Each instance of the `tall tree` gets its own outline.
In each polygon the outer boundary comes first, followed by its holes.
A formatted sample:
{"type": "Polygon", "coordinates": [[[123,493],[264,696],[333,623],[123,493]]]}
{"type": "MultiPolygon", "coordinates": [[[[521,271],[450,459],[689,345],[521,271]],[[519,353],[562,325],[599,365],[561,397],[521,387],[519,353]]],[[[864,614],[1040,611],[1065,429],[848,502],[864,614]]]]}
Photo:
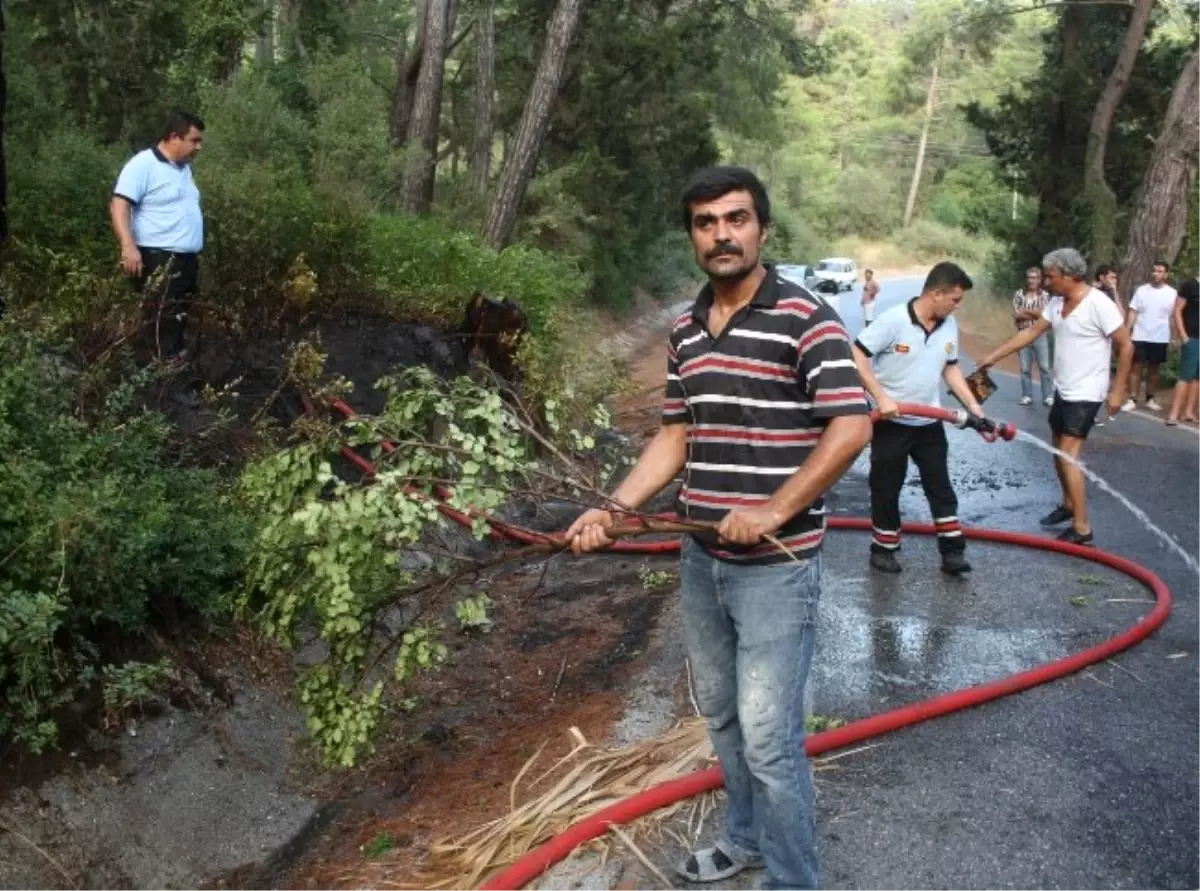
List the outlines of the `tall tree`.
{"type": "Polygon", "coordinates": [[[452,0],[428,0],[424,37],[424,46],[408,135],[408,143],[421,149],[413,154],[405,168],[402,191],[404,209],[411,213],[425,213],[432,203],[436,166],[443,82],[452,0]]]}
{"type": "Polygon", "coordinates": [[[5,113],[7,102],[5,72],[3,58],[3,44],[5,29],[4,6],[0,1],[0,247],[8,239],[7,188],[7,175],[5,159],[4,131],[5,127],[5,113]]]}
{"type": "Polygon", "coordinates": [[[256,36],[255,49],[255,64],[261,68],[273,65],[275,54],[275,0],[262,0],[262,19],[259,32],[256,36]]]}
{"type": "Polygon", "coordinates": [[[393,146],[399,148],[407,144],[413,103],[424,52],[426,24],[430,0],[418,0],[415,13],[413,37],[410,48],[403,32],[397,46],[396,75],[390,124],[390,136],[393,146]]]}
{"type": "Polygon", "coordinates": [[[1084,173],[1084,198],[1090,212],[1090,255],[1098,260],[1113,256],[1115,243],[1115,220],[1118,209],[1117,197],[1107,181],[1105,173],[1105,161],[1107,145],[1117,107],[1126,94],[1131,74],[1144,37],[1154,0],[1135,0],[1121,52],[1096,104],[1088,133],[1084,173]]]}
{"type": "Polygon", "coordinates": [[[476,71],[474,120],[471,162],[472,186],[478,194],[486,194],[493,146],[493,108],[495,85],[495,38],[492,0],[479,0],[476,40],[476,71]]]}
{"type": "Polygon", "coordinates": [[[503,248],[511,237],[521,205],[538,160],[540,150],[558,94],[568,53],[583,11],[584,0],[559,0],[547,27],[545,40],[538,66],[509,155],[506,159],[494,198],[484,223],[483,236],[486,242],[496,248],[503,248]]]}
{"type": "Polygon", "coordinates": [[[1136,203],[1122,264],[1121,287],[1124,296],[1128,297],[1134,286],[1147,280],[1153,263],[1160,259],[1174,263],[1187,232],[1190,197],[1195,193],[1198,155],[1200,151],[1200,123],[1197,116],[1197,107],[1200,102],[1200,50],[1191,55],[1177,81],[1136,203]]]}
{"type": "Polygon", "coordinates": [[[1061,243],[1069,237],[1073,228],[1070,212],[1078,180],[1074,172],[1077,168],[1077,150],[1080,140],[1078,119],[1068,99],[1073,94],[1078,95],[1078,80],[1077,63],[1084,32],[1084,11],[1067,3],[1060,16],[1058,57],[1054,72],[1057,87],[1049,113],[1048,153],[1037,188],[1039,197],[1036,233],[1050,243],[1061,243]]]}

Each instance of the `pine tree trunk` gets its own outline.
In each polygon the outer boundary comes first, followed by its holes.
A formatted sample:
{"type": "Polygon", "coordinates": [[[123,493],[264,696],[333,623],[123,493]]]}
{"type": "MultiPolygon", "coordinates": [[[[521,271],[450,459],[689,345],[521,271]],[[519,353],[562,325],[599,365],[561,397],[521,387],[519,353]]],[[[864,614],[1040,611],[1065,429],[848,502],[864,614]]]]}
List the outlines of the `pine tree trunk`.
{"type": "Polygon", "coordinates": [[[902,224],[906,227],[910,224],[914,210],[920,183],[926,151],[929,132],[935,106],[938,83],[940,56],[941,52],[940,47],[933,64],[930,82],[928,87],[923,120],[916,161],[908,195],[902,224]]]}
{"type": "Polygon", "coordinates": [[[536,166],[541,147],[557,97],[568,52],[582,14],[584,0],[559,0],[547,28],[546,38],[533,84],[525,105],[509,156],[506,160],[495,195],[483,227],[483,237],[488,244],[497,249],[503,248],[511,237],[525,193],[536,166]]]}
{"type": "Polygon", "coordinates": [[[414,33],[411,50],[406,50],[406,41],[402,38],[398,47],[396,75],[396,82],[393,94],[392,113],[390,125],[390,137],[392,145],[397,148],[404,147],[408,142],[413,103],[423,55],[429,0],[418,0],[414,24],[414,33]]]}
{"type": "Polygon", "coordinates": [[[495,83],[495,39],[492,0],[479,0],[476,42],[476,74],[474,128],[471,161],[472,185],[477,194],[486,194],[491,163],[493,135],[492,120],[495,83]]]}
{"type": "Polygon", "coordinates": [[[4,5],[0,2],[0,246],[8,239],[7,190],[6,159],[4,142],[5,128],[6,94],[6,83],[3,59],[3,36],[5,32],[4,5]]]}
{"type": "Polygon", "coordinates": [[[264,16],[262,25],[256,40],[255,49],[255,63],[257,67],[264,68],[272,66],[275,58],[275,0],[263,0],[262,5],[264,16]]]}
{"type": "Polygon", "coordinates": [[[290,44],[297,58],[308,61],[308,52],[301,38],[300,29],[300,24],[302,12],[302,0],[279,0],[276,30],[276,42],[280,45],[286,47],[290,44]]]}
{"type": "Polygon", "coordinates": [[[1157,259],[1172,263],[1178,255],[1187,231],[1190,195],[1195,191],[1198,157],[1200,153],[1200,123],[1197,116],[1197,107],[1200,102],[1200,50],[1189,58],[1174,88],[1163,124],[1135,206],[1119,278],[1121,295],[1127,300],[1136,286],[1147,281],[1153,264],[1157,259]]]}
{"type": "Polygon", "coordinates": [[[1085,14],[1083,9],[1068,3],[1063,6],[1059,26],[1061,37],[1061,53],[1058,60],[1058,88],[1048,113],[1052,122],[1046,162],[1043,166],[1041,182],[1037,183],[1039,197],[1035,230],[1038,240],[1043,244],[1061,245],[1071,240],[1073,227],[1069,210],[1080,188],[1080,179],[1075,173],[1079,165],[1077,135],[1072,112],[1067,98],[1071,91],[1068,76],[1078,57],[1083,36],[1085,14]]]}
{"type": "Polygon", "coordinates": [[[1116,109],[1126,93],[1130,78],[1147,26],[1153,0],[1137,0],[1128,25],[1122,50],[1097,102],[1090,125],[1085,159],[1083,196],[1089,212],[1091,234],[1090,245],[1090,258],[1097,263],[1109,263],[1115,251],[1115,219],[1118,209],[1117,197],[1106,181],[1105,172],[1106,149],[1116,109]]]}
{"type": "Polygon", "coordinates": [[[448,18],[450,0],[428,0],[424,46],[408,135],[409,145],[421,148],[419,152],[415,152],[406,167],[403,182],[403,208],[409,213],[425,213],[431,205],[436,168],[446,44],[448,40],[448,18]]]}

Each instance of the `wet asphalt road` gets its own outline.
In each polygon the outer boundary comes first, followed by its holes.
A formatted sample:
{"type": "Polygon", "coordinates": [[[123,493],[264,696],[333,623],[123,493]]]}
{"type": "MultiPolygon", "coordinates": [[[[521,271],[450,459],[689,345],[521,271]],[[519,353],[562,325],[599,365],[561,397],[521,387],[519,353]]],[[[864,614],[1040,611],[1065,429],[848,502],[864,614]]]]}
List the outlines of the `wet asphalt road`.
{"type": "MultiPolygon", "coordinates": [[[[1199,692],[1198,578],[1114,499],[1089,488],[1096,544],[1152,568],[1171,587],[1176,606],[1166,625],[1141,645],[1098,667],[1008,698],[881,737],[877,747],[848,757],[818,776],[818,816],[825,888],[1197,888],[1199,692]]],[[[972,543],[967,551],[976,571],[960,580],[942,577],[931,540],[908,538],[902,548],[903,575],[883,577],[867,568],[867,534],[835,531],[828,539],[818,642],[810,684],[814,712],[853,719],[1025,669],[1100,642],[1127,627],[1148,610],[1146,590],[1121,575],[1086,561],[1013,547],[972,543]]],[[[1198,551],[1198,436],[1144,417],[1124,415],[1093,433],[1084,455],[1091,468],[1134,501],[1193,554],[1198,551]]],[[[973,433],[951,430],[951,471],[964,523],[1041,534],[1036,520],[1057,504],[1057,483],[1050,458],[1025,442],[985,444],[973,433]]],[[[987,403],[988,411],[1048,440],[1044,406],[1018,407],[1019,385],[1014,377],[995,375],[1002,388],[987,403]]],[[[835,488],[829,505],[836,514],[869,515],[865,455],[835,488]]],[[[928,522],[929,513],[912,470],[903,501],[904,518],[928,522]]],[[[919,278],[884,282],[881,307],[902,301],[919,291],[919,278]]],[[[841,295],[841,311],[852,335],[861,327],[857,290],[841,295]]],[[[626,868],[624,886],[659,886],[636,862],[626,868]]],[[[755,888],[760,876],[743,874],[728,885],[755,888]]],[[[666,872],[678,852],[663,848],[657,858],[666,872]]]]}

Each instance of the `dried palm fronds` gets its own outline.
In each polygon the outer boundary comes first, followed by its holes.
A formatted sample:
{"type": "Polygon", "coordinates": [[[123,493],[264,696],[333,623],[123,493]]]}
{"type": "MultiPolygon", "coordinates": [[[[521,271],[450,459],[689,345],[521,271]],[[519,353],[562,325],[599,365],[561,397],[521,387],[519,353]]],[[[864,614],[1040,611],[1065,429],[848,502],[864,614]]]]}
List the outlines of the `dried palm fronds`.
{"type": "MultiPolygon", "coordinates": [[[[568,753],[529,779],[525,793],[544,787],[541,793],[518,805],[519,789],[543,754],[545,743],[522,767],[510,787],[510,812],[458,838],[441,840],[431,845],[428,871],[415,879],[421,887],[474,888],[490,872],[511,862],[567,827],[618,801],[663,782],[715,763],[704,723],[698,719],[688,719],[660,736],[625,747],[599,747],[588,742],[576,727],[568,730],[574,745],[568,753]]],[[[665,809],[653,816],[660,820],[676,809],[665,809]]]]}
{"type": "MultiPolygon", "coordinates": [[[[716,764],[704,720],[690,717],[659,736],[624,747],[599,747],[588,742],[576,727],[568,730],[573,743],[572,750],[528,781],[524,791],[526,795],[543,786],[545,790],[518,805],[520,787],[542,756],[545,743],[527,760],[510,785],[510,812],[457,838],[439,840],[430,846],[428,866],[419,876],[410,877],[407,884],[387,884],[392,887],[451,888],[474,888],[489,874],[512,862],[558,833],[604,808],[641,791],[716,764]]],[[[629,827],[634,833],[666,833],[686,847],[694,844],[715,802],[714,792],[701,797],[681,802],[640,819],[629,827]],[[668,826],[674,816],[682,815],[676,826],[668,826]]],[[[613,841],[611,836],[593,843],[602,846],[613,841]]]]}

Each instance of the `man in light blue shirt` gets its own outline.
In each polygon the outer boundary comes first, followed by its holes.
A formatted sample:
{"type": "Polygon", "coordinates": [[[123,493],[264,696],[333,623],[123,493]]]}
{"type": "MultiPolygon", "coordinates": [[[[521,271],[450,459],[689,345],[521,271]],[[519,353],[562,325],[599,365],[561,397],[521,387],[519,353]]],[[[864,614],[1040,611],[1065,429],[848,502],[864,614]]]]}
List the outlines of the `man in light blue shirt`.
{"type": "Polygon", "coordinates": [[[854,345],[855,362],[865,387],[882,415],[872,439],[870,478],[873,534],[870,565],[881,572],[901,572],[896,553],[900,546],[900,498],[910,456],[916,465],[933,516],[944,573],[956,575],[972,570],[965,558],[965,541],[957,516],[957,500],[947,471],[948,445],[942,423],[928,419],[899,416],[898,402],[939,406],[943,382],[973,415],[984,416],[958,365],[959,336],[953,314],[974,283],[958,265],[943,261],[932,268],[918,297],[882,313],[873,324],[861,331],[854,345]]]}
{"type": "Polygon", "coordinates": [[[146,323],[152,332],[155,356],[181,358],[185,355],[185,331],[190,304],[198,285],[198,256],[203,246],[203,221],[198,190],[193,181],[190,165],[202,148],[204,124],[198,117],[179,110],[171,112],[163,135],[154,147],[141,151],[126,163],[118,177],[110,204],[111,223],[120,245],[122,269],[133,279],[136,291],[145,294],[146,323]]]}

